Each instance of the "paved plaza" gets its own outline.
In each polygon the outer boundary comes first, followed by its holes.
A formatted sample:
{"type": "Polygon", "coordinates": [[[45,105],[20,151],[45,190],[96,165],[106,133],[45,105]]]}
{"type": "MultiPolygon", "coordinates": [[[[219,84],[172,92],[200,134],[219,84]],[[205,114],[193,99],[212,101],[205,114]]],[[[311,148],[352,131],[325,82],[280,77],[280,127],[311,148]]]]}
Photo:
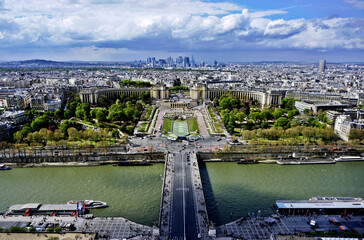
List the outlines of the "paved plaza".
{"type": "Polygon", "coordinates": [[[64,226],[69,223],[73,223],[75,227],[74,232],[92,232],[96,233],[99,238],[104,239],[128,239],[132,238],[143,239],[151,239],[152,232],[152,228],[148,226],[141,225],[121,217],[115,218],[107,217],[109,218],[102,218],[86,219],[79,217],[78,218],[69,216],[56,217],[34,216],[27,217],[23,216],[9,216],[5,217],[0,217],[0,227],[8,229],[14,226],[21,227],[27,225],[37,227],[45,227],[50,224],[57,224],[60,226],[64,226]]]}
{"type": "Polygon", "coordinates": [[[343,230],[339,227],[343,225],[351,229],[364,229],[364,217],[360,216],[351,216],[343,217],[335,215],[334,217],[340,220],[341,224],[335,224],[330,221],[330,215],[320,215],[316,216],[285,216],[275,219],[270,217],[258,218],[249,218],[251,217],[242,218],[238,220],[221,226],[217,228],[217,236],[227,236],[246,239],[270,239],[270,234],[279,235],[299,234],[297,235],[307,234],[310,232],[327,232],[331,231],[339,233],[343,233],[343,230]],[[318,227],[312,228],[308,222],[311,219],[315,220],[318,227]]]}
{"type": "Polygon", "coordinates": [[[151,236],[152,232],[152,227],[146,226],[132,222],[124,218],[108,218],[95,218],[91,220],[87,220],[80,226],[79,231],[86,231],[84,232],[92,231],[96,232],[99,236],[108,239],[120,239],[136,237],[141,236],[151,236]]]}

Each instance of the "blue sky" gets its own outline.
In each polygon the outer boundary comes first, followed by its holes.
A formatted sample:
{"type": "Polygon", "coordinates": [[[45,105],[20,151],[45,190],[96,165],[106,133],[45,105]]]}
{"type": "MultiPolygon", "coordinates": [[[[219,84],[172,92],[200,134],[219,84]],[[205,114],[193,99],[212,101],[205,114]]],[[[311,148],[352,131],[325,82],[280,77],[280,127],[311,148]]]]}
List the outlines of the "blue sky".
{"type": "Polygon", "coordinates": [[[21,60],[38,58],[63,61],[68,60],[99,61],[122,61],[138,59],[144,59],[149,55],[157,58],[176,57],[180,55],[193,55],[197,61],[201,60],[210,61],[215,59],[219,61],[272,61],[276,60],[316,62],[322,58],[332,62],[364,62],[364,0],[237,0],[233,1],[215,0],[67,0],[51,1],[47,0],[0,0],[0,60],[21,60]]]}

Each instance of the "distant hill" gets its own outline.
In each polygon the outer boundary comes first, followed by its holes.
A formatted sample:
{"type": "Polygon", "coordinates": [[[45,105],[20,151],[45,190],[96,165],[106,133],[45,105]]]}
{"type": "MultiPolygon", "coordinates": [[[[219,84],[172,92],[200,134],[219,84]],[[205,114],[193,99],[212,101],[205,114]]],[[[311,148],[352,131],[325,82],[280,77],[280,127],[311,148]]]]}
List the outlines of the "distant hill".
{"type": "Polygon", "coordinates": [[[49,60],[39,59],[32,59],[30,60],[18,61],[19,63],[26,64],[46,64],[44,65],[51,64],[64,64],[64,62],[53,61],[49,60]]]}

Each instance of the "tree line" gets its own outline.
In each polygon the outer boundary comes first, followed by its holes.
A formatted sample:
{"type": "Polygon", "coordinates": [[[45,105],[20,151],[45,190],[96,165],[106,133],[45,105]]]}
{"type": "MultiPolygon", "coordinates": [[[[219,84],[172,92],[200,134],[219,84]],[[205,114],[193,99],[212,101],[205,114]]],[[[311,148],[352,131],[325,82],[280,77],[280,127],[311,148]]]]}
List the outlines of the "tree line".
{"type": "Polygon", "coordinates": [[[116,102],[109,107],[101,107],[91,108],[90,104],[81,103],[79,96],[77,95],[67,103],[65,111],[61,110],[42,112],[28,109],[25,113],[32,122],[23,125],[21,129],[14,134],[14,142],[19,143],[44,143],[47,141],[59,141],[63,139],[74,140],[85,140],[100,141],[109,138],[115,138],[120,137],[119,130],[129,134],[133,132],[135,126],[141,115],[145,105],[150,100],[149,91],[141,93],[138,97],[132,96],[128,97],[123,93],[116,102]],[[106,134],[107,130],[93,130],[96,128],[106,128],[104,127],[114,128],[110,134],[106,134]],[[84,130],[85,123],[89,129],[84,130]],[[81,120],[79,123],[77,119],[81,120]],[[118,125],[113,124],[114,122],[118,125]],[[72,120],[69,119],[76,118],[72,120]]]}

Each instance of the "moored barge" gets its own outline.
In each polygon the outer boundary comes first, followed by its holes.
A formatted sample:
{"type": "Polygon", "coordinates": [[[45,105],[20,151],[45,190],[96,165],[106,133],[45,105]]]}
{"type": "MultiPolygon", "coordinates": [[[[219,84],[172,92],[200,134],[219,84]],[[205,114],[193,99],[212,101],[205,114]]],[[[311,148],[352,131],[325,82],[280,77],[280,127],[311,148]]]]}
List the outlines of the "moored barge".
{"type": "Polygon", "coordinates": [[[283,214],[308,214],[312,213],[323,214],[344,214],[364,215],[364,202],[362,198],[346,197],[313,197],[308,200],[277,200],[273,206],[273,210],[278,213],[283,214]]]}

